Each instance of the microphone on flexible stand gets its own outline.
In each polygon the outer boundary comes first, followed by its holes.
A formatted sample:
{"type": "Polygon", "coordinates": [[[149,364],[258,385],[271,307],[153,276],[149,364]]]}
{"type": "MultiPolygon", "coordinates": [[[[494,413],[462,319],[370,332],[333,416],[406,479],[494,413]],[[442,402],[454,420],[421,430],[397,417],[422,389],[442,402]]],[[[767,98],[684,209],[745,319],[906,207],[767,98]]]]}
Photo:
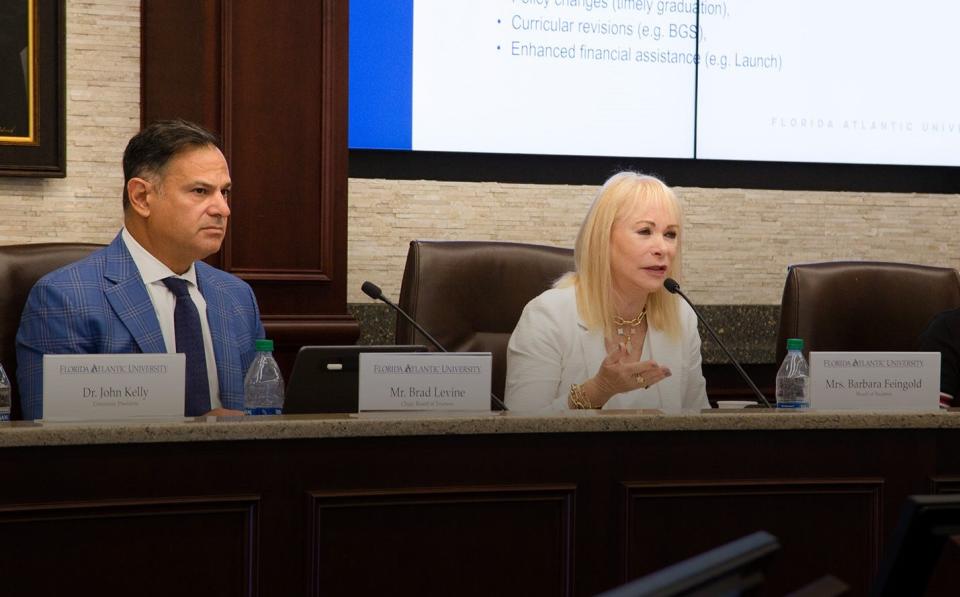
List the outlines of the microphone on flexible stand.
{"type": "MultiPolygon", "coordinates": [[[[369,281],[364,281],[360,289],[370,298],[384,302],[402,316],[411,324],[434,346],[441,352],[450,352],[434,338],[421,326],[401,308],[384,296],[381,289],[375,284],[369,281]]],[[[509,410],[503,401],[493,393],[491,391],[490,397],[500,410],[505,411],[509,410]]]]}
{"type": "Polygon", "coordinates": [[[747,383],[756,396],[765,407],[771,408],[771,405],[763,394],[729,351],[709,324],[703,317],[697,308],[681,290],[678,282],[671,278],[667,278],[663,284],[664,288],[671,293],[680,295],[693,310],[699,320],[704,326],[735,368],[740,375],[747,383]]]}
{"type": "Polygon", "coordinates": [[[404,317],[410,323],[439,350],[442,352],[450,352],[444,347],[435,339],[404,311],[397,305],[384,296],[381,289],[372,282],[364,281],[360,289],[369,297],[384,302],[404,317]]]}

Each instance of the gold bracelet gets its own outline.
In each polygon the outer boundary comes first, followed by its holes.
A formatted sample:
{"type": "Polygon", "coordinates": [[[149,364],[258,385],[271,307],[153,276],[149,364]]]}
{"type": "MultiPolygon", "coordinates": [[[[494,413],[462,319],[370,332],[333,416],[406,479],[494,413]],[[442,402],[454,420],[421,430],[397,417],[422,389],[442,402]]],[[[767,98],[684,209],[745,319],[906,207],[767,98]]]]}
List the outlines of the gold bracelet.
{"type": "Polygon", "coordinates": [[[581,384],[571,384],[568,400],[568,405],[575,409],[592,409],[594,408],[587,398],[581,384]]]}

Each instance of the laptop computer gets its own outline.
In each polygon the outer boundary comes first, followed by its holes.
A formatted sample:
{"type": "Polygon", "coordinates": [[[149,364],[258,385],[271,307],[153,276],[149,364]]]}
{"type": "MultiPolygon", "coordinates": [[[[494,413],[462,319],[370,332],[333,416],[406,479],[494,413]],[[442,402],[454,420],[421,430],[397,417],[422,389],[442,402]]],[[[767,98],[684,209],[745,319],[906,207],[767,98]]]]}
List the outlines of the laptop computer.
{"type": "Polygon", "coordinates": [[[426,352],[428,347],[421,345],[347,345],[343,346],[302,346],[298,353],[287,386],[282,414],[349,413],[358,413],[359,354],[367,352],[426,352]]]}

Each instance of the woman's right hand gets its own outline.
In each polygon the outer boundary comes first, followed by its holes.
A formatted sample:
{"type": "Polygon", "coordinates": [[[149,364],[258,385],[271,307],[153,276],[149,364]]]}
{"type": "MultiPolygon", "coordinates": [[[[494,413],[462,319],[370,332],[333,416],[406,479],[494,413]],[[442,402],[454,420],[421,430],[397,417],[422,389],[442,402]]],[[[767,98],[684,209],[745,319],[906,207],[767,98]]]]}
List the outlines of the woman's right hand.
{"type": "Polygon", "coordinates": [[[659,366],[654,360],[644,361],[627,361],[628,354],[622,342],[618,348],[607,355],[595,376],[582,385],[587,398],[595,408],[600,408],[611,398],[617,394],[631,391],[641,388],[645,389],[671,375],[670,369],[659,366]]]}

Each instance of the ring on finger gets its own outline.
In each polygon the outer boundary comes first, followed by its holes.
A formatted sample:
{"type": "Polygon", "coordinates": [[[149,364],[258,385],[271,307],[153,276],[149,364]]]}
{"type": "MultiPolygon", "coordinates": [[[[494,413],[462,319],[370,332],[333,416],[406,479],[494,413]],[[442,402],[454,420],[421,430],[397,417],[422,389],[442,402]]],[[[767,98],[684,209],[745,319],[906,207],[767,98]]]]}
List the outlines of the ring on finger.
{"type": "Polygon", "coordinates": [[[645,388],[648,386],[644,377],[641,373],[636,373],[634,376],[637,382],[641,387],[645,388]]]}

